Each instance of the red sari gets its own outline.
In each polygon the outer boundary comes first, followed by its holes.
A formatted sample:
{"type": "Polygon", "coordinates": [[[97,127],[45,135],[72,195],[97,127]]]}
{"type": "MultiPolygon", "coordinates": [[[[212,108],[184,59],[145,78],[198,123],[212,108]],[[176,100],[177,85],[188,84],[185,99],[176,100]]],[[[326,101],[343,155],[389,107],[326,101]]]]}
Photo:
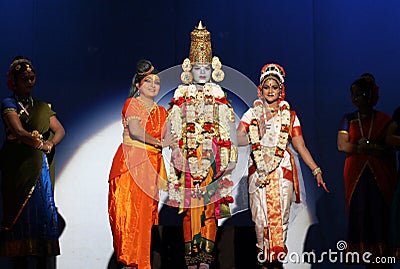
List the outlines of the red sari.
{"type": "Polygon", "coordinates": [[[165,169],[161,150],[149,145],[130,138],[126,124],[132,119],[139,119],[141,127],[148,133],[159,140],[164,136],[163,129],[166,118],[166,109],[160,106],[155,106],[149,113],[141,102],[133,97],[126,100],[122,112],[122,122],[124,127],[123,142],[119,147],[114,157],[109,177],[109,190],[108,205],[109,219],[113,237],[113,245],[118,261],[129,266],[137,265],[142,269],[151,269],[150,258],[151,230],[153,225],[158,224],[158,192],[161,178],[165,179],[165,169]]]}
{"type": "MultiPolygon", "coordinates": [[[[346,209],[349,221],[348,238],[349,247],[348,250],[361,253],[370,252],[375,256],[383,256],[387,247],[389,223],[389,208],[391,203],[396,181],[396,167],[394,151],[388,148],[386,155],[380,157],[370,154],[347,154],[344,167],[344,180],[346,209]]],[[[373,118],[369,117],[361,120],[361,125],[358,119],[357,113],[347,114],[343,119],[341,129],[338,131],[348,133],[350,143],[357,144],[360,139],[367,138],[371,144],[385,146],[385,136],[387,128],[391,121],[391,116],[378,111],[374,111],[373,118]]]]}

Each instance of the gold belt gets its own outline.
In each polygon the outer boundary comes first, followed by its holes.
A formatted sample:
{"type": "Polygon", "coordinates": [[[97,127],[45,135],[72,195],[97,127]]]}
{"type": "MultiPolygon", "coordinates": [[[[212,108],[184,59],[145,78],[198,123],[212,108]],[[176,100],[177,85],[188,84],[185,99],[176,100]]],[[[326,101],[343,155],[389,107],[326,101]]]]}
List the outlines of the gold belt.
{"type": "Polygon", "coordinates": [[[139,148],[144,149],[151,152],[156,153],[160,153],[162,149],[160,148],[156,148],[155,146],[141,142],[141,141],[131,139],[129,136],[130,135],[124,135],[123,138],[123,143],[124,145],[133,146],[139,148]]]}

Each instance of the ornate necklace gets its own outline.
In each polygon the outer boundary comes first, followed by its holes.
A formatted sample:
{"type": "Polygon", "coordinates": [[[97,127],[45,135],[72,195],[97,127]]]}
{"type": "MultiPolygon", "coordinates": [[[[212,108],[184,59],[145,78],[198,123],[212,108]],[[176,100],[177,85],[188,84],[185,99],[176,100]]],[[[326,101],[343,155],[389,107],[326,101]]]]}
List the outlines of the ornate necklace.
{"type": "Polygon", "coordinates": [[[273,107],[269,107],[267,104],[268,110],[271,114],[279,111],[279,106],[275,107],[271,108],[273,107]]]}
{"type": "MultiPolygon", "coordinates": [[[[264,125],[266,129],[270,129],[271,125],[272,124],[268,123],[269,119],[273,118],[275,114],[279,112],[280,111],[279,106],[280,105],[276,106],[278,107],[272,108],[267,105],[266,104],[267,109],[265,109],[264,105],[263,107],[264,125]]],[[[264,131],[260,133],[264,134],[264,131]]]]}
{"type": "Polygon", "coordinates": [[[16,95],[14,95],[15,98],[17,102],[21,109],[19,113],[19,117],[21,117],[23,113],[25,113],[27,117],[25,121],[27,123],[29,120],[30,115],[28,111],[29,106],[30,107],[33,107],[33,98],[30,96],[25,98],[21,98],[16,95]]]}
{"type": "Polygon", "coordinates": [[[153,130],[159,130],[160,128],[161,121],[160,118],[160,113],[158,105],[153,101],[153,103],[151,107],[145,102],[142,100],[140,96],[136,98],[142,103],[149,115],[148,118],[149,119],[153,130]],[[152,115],[152,114],[156,114],[157,120],[156,124],[153,120],[152,115]]]}
{"type": "Polygon", "coordinates": [[[368,134],[368,136],[366,139],[364,136],[362,124],[360,112],[358,111],[357,110],[359,126],[361,135],[361,139],[358,142],[358,144],[368,144],[370,143],[370,139],[373,127],[374,119],[374,113],[372,113],[371,118],[370,126],[368,134]]]}

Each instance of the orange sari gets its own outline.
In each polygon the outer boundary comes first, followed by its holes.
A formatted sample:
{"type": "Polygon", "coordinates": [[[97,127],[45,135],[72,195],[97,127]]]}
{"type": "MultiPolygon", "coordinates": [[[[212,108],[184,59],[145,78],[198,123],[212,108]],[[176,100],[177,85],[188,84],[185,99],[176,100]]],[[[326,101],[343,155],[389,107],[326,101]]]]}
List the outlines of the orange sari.
{"type": "Polygon", "coordinates": [[[122,112],[122,120],[124,128],[123,142],[119,147],[114,157],[109,177],[108,211],[110,224],[113,236],[113,244],[116,255],[118,261],[129,266],[137,265],[141,269],[151,269],[150,259],[151,231],[152,226],[158,223],[158,194],[160,177],[164,179],[165,169],[161,150],[149,145],[130,138],[127,126],[128,121],[132,119],[139,119],[141,127],[148,133],[158,139],[162,139],[166,116],[166,109],[157,105],[149,113],[143,104],[135,98],[128,98],[125,103],[122,112]]]}

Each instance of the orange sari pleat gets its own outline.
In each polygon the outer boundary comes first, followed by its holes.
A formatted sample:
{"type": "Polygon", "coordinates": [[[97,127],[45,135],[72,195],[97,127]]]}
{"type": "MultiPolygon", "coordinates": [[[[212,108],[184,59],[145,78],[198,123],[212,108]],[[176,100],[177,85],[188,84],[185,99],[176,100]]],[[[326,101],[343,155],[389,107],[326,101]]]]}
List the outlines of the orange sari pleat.
{"type": "Polygon", "coordinates": [[[270,182],[267,186],[266,190],[267,206],[267,221],[268,225],[265,236],[268,238],[269,244],[270,255],[270,260],[275,260],[277,259],[276,255],[284,248],[283,235],[282,217],[280,197],[280,193],[279,178],[276,170],[269,174],[270,182]]]}
{"type": "MultiPolygon", "coordinates": [[[[118,261],[129,266],[137,265],[141,269],[151,269],[150,249],[151,247],[151,234],[152,226],[158,224],[158,202],[159,198],[158,194],[160,182],[160,171],[165,175],[165,169],[163,166],[161,151],[153,147],[131,139],[126,132],[123,143],[119,147],[114,157],[109,179],[108,209],[110,226],[113,236],[113,244],[116,255],[118,261]]],[[[165,125],[166,113],[165,109],[157,108],[154,113],[141,115],[141,125],[148,133],[161,140],[162,132],[161,128],[165,125]],[[153,124],[158,127],[153,130],[153,124]],[[152,117],[151,121],[146,117],[152,117]]],[[[132,99],[131,103],[127,102],[126,103],[123,111],[138,110],[145,113],[145,108],[136,100],[132,99]]],[[[123,115],[125,118],[131,114],[135,115],[136,111],[127,115],[123,115]]]]}

